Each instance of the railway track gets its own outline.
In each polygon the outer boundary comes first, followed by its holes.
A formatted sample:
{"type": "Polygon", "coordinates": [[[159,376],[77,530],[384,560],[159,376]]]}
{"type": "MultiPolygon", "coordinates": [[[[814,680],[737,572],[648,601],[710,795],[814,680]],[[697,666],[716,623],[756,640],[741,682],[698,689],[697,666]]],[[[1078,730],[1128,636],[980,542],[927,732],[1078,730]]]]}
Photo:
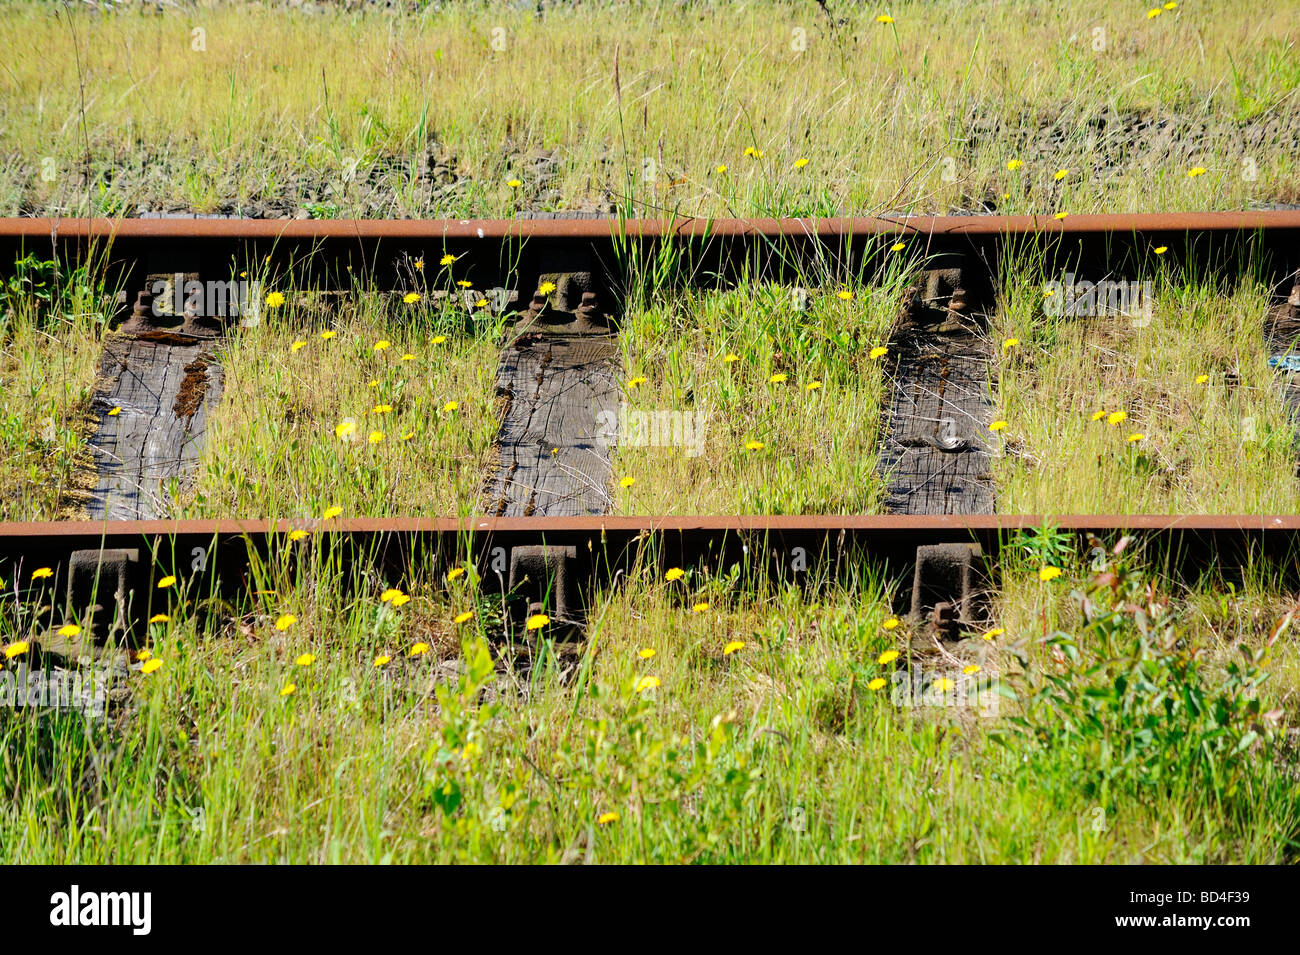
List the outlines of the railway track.
{"type": "Polygon", "coordinates": [[[53,590],[75,614],[98,607],[94,637],[137,625],[143,608],[133,598],[163,574],[198,580],[215,595],[247,587],[250,564],[277,554],[327,553],[404,574],[468,562],[488,589],[500,592],[516,618],[544,609],[559,620],[579,621],[591,592],[639,566],[742,568],[783,579],[824,579],[850,562],[877,562],[902,581],[911,576],[909,612],[946,635],[979,621],[979,595],[995,584],[999,554],[1015,532],[1051,523],[1087,546],[1131,532],[1180,573],[1239,567],[1264,557],[1295,569],[1300,516],[1034,516],[998,514],[990,471],[987,319],[1000,266],[1007,257],[1032,251],[1048,270],[1068,270],[1081,282],[1122,275],[1159,247],[1168,266],[1206,273],[1252,270],[1276,289],[1276,307],[1260,321],[1294,413],[1295,340],[1300,323],[1300,212],[1261,212],[1163,216],[939,217],[732,221],[281,222],[245,220],[0,220],[0,267],[32,252],[65,263],[97,262],[119,295],[114,318],[123,333],[103,361],[111,387],[100,400],[99,477],[85,521],[0,525],[0,576],[25,581],[37,568],[49,568],[53,590]],[[469,295],[517,316],[497,379],[503,403],[499,464],[470,520],[340,519],[312,523],[163,520],[166,484],[185,478],[222,385],[211,350],[231,321],[268,318],[234,283],[255,268],[278,287],[340,292],[362,276],[376,287],[400,289],[413,264],[437,262],[452,256],[469,295]],[[722,287],[742,276],[785,279],[827,270],[876,275],[902,247],[917,276],[891,340],[893,394],[881,427],[890,516],[722,517],[609,516],[610,456],[583,415],[614,401],[622,295],[645,267],[670,268],[678,281],[722,287]],[[227,283],[220,309],[192,307],[183,293],[191,281],[200,289],[227,283]]]}

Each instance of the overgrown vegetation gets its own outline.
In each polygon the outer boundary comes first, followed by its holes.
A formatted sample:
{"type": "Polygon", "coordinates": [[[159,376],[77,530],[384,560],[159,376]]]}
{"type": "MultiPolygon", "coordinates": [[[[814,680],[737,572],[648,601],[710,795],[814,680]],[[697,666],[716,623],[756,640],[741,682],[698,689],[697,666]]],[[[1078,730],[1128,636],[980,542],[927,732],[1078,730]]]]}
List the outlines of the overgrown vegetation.
{"type": "MultiPolygon", "coordinates": [[[[502,639],[491,585],[431,563],[410,578],[337,570],[326,536],[314,536],[259,569],[224,617],[196,613],[204,582],[183,577],[153,600],[170,619],[152,625],[148,650],[117,675],[127,703],[99,722],[74,713],[7,708],[0,717],[0,839],[7,861],[335,861],[840,861],[1275,862],[1295,859],[1300,789],[1291,764],[1297,661],[1294,642],[1272,637],[1291,620],[1264,567],[1239,582],[1232,613],[1207,626],[1195,608],[1229,591],[1220,579],[1184,591],[1136,556],[1062,560],[1062,577],[1042,582],[1036,558],[1010,559],[995,629],[940,651],[893,613],[894,584],[861,564],[799,584],[765,582],[752,568],[687,567],[679,580],[651,558],[595,601],[582,642],[556,642],[547,628],[502,639]],[[993,707],[974,707],[961,691],[973,668],[1004,686],[993,707]]],[[[7,597],[5,645],[41,632],[16,628],[15,602],[39,601],[43,582],[22,580],[7,597]]],[[[6,661],[8,675],[36,649],[6,661]]]]}
{"type": "Polygon", "coordinates": [[[407,16],[334,4],[185,4],[13,4],[0,23],[0,47],[8,67],[0,79],[0,207],[6,214],[113,215],[165,210],[324,217],[505,217],[520,209],[584,209],[745,216],[996,209],[1013,213],[1229,209],[1300,199],[1295,133],[1300,72],[1288,9],[1262,0],[1194,0],[1148,18],[1146,6],[1103,0],[1072,4],[900,2],[888,8],[870,4],[763,3],[473,4],[416,4],[407,16]]]}

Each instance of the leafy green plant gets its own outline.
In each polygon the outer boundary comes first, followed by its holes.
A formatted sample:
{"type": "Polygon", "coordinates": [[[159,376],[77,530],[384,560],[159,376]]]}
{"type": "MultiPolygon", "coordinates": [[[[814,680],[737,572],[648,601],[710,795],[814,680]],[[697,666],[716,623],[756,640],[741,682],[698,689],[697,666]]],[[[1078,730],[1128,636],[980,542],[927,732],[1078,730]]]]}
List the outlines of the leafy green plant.
{"type": "Polygon", "coordinates": [[[1247,806],[1247,797],[1268,776],[1283,711],[1264,711],[1259,691],[1269,675],[1265,665],[1270,649],[1290,618],[1275,628],[1265,646],[1255,649],[1240,645],[1240,656],[1217,668],[1208,662],[1206,650],[1191,642],[1174,606],[1145,575],[1126,563],[1122,543],[1096,565],[1088,585],[1072,594],[1083,619],[1077,633],[1053,632],[1041,643],[1046,658],[1036,662],[1021,650],[1022,673],[1011,680],[1022,685],[1023,714],[1008,718],[1009,733],[1026,743],[1036,762],[1064,768],[1069,784],[1105,805],[1121,796],[1138,797],[1147,792],[1207,788],[1228,805],[1247,806]]]}

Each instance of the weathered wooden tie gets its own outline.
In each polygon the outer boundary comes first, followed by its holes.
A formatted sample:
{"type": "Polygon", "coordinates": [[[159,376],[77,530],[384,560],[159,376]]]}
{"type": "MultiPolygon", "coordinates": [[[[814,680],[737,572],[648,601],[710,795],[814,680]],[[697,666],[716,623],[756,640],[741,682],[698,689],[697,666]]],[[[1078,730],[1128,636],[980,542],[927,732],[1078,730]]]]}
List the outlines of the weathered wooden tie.
{"type": "Polygon", "coordinates": [[[606,514],[611,504],[613,436],[608,433],[608,421],[616,420],[619,395],[619,348],[608,323],[602,299],[608,298],[589,272],[542,273],[529,306],[515,325],[516,339],[502,352],[496,390],[504,405],[498,440],[499,462],[484,491],[484,512],[493,516],[573,516],[606,514]]]}
{"type": "Polygon", "coordinates": [[[988,437],[992,405],[989,393],[990,346],[984,331],[984,316],[979,308],[988,290],[962,263],[955,261],[923,273],[921,283],[908,292],[890,348],[893,361],[892,391],[881,451],[881,472],[887,482],[886,510],[901,514],[988,514],[994,512],[994,493],[988,437]]]}
{"type": "Polygon", "coordinates": [[[222,387],[222,371],[214,356],[221,329],[221,320],[200,316],[198,306],[187,307],[179,314],[169,307],[173,282],[197,282],[197,276],[149,276],[129,319],[106,339],[92,409],[99,419],[89,443],[95,469],[94,483],[81,502],[88,519],[133,520],[167,516],[173,491],[183,488],[196,472],[209,410],[218,401],[222,387]]]}

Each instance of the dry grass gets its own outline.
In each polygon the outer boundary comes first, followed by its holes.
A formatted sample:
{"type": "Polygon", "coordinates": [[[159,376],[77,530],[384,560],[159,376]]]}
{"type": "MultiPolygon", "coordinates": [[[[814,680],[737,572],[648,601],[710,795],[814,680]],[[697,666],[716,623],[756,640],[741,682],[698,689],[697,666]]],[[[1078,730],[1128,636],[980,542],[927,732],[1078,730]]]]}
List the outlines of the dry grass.
{"type": "Polygon", "coordinates": [[[212,412],[196,488],[177,505],[180,514],[199,517],[319,517],[328,507],[341,507],[347,516],[461,516],[475,511],[498,422],[494,388],[498,346],[486,337],[448,327],[462,318],[417,304],[386,308],[387,297],[369,296],[333,312],[325,322],[293,311],[250,329],[240,329],[218,351],[224,379],[222,400],[212,412]]]}
{"type": "Polygon", "coordinates": [[[1011,212],[1227,209],[1300,197],[1295,135],[1299,79],[1288,9],[1262,0],[1200,0],[1148,21],[1144,8],[1111,0],[1071,4],[953,2],[893,4],[893,25],[878,24],[875,6],[833,5],[835,22],[814,3],[666,8],[658,4],[547,6],[541,16],[501,3],[407,15],[201,4],[186,9],[77,11],[68,17],[36,3],[8,10],[0,25],[0,207],[15,212],[134,214],[139,207],[344,216],[503,216],[518,208],[624,207],[642,213],[665,209],[712,215],[996,207],[1011,212]]]}
{"type": "Polygon", "coordinates": [[[1008,428],[992,438],[1005,452],[998,465],[999,510],[1009,513],[1297,513],[1300,491],[1295,478],[1295,432],[1277,390],[1261,328],[1271,300],[1265,289],[1249,279],[1228,290],[1193,284],[1173,286],[1157,278],[1150,324],[1121,317],[1050,317],[1044,313],[1042,285],[1025,280],[1009,289],[995,322],[996,339],[1019,338],[1021,345],[1002,351],[995,372],[996,417],[1007,421],[1008,428]],[[1123,413],[1123,421],[1093,420],[1098,412],[1123,413]]]}

